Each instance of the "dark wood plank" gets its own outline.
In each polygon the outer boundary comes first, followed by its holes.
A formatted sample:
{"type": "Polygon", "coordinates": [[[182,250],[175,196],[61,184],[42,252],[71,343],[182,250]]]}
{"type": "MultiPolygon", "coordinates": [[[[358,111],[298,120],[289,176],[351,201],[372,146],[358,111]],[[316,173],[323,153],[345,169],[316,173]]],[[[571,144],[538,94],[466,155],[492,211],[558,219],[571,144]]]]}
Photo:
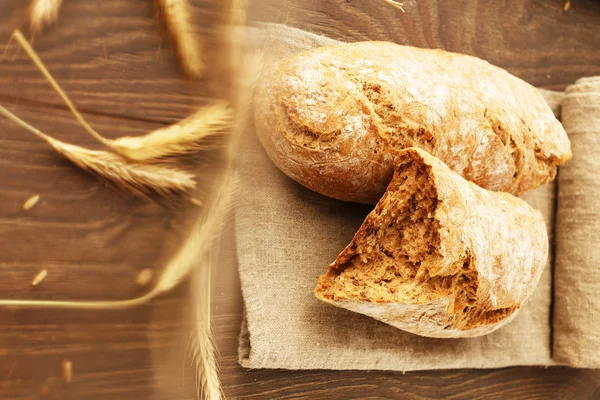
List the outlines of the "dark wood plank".
{"type": "Polygon", "coordinates": [[[564,0],[487,1],[403,0],[405,13],[376,0],[347,0],[325,1],[263,0],[255,3],[252,15],[255,19],[283,23],[340,40],[350,41],[371,40],[388,40],[403,44],[427,48],[438,48],[477,56],[503,68],[536,86],[558,89],[562,89],[580,77],[600,74],[600,32],[598,25],[600,18],[600,3],[594,0],[573,0],[568,11],[563,11],[564,0]]]}
{"type": "MultiPolygon", "coordinates": [[[[4,298],[122,299],[143,293],[133,282],[136,272],[145,267],[160,269],[184,235],[197,210],[188,208],[168,210],[119,192],[71,167],[39,140],[8,121],[0,120],[0,296],[4,298]],[[42,200],[27,214],[20,209],[27,196],[40,192],[42,200]],[[43,284],[33,290],[28,283],[41,267],[50,271],[43,284]]],[[[0,310],[0,399],[195,399],[194,369],[189,366],[186,347],[190,306],[186,283],[148,306],[124,311],[0,310]],[[60,379],[60,361],[67,358],[73,361],[74,381],[67,385],[60,379]],[[48,394],[40,395],[41,385],[48,385],[48,394]]],[[[424,47],[436,47],[480,56],[539,86],[563,88],[579,77],[600,73],[600,3],[592,0],[573,0],[570,11],[562,12],[563,0],[490,2],[405,1],[406,15],[376,0],[255,0],[250,15],[255,20],[281,22],[343,40],[388,40],[424,47]]],[[[37,51],[95,128],[110,137],[139,134],[184,117],[196,105],[222,95],[217,70],[196,84],[183,81],[176,59],[161,34],[151,2],[147,0],[65,1],[58,24],[34,40],[37,51]]],[[[349,398],[467,399],[546,398],[579,399],[600,397],[600,371],[559,368],[519,368],[398,373],[394,372],[243,370],[237,363],[237,346],[242,302],[232,248],[228,249],[216,278],[213,299],[215,335],[221,354],[222,381],[228,398],[252,399],[349,398]]],[[[64,105],[21,51],[13,43],[0,61],[0,102],[33,124],[64,140],[95,147],[96,143],[72,120],[64,105]]],[[[209,44],[210,60],[218,50],[214,45],[217,1],[195,1],[194,17],[209,44]]],[[[26,3],[18,0],[0,0],[0,43],[7,40],[13,28],[22,24],[26,3]]],[[[225,241],[231,243],[231,230],[225,241]]]]}

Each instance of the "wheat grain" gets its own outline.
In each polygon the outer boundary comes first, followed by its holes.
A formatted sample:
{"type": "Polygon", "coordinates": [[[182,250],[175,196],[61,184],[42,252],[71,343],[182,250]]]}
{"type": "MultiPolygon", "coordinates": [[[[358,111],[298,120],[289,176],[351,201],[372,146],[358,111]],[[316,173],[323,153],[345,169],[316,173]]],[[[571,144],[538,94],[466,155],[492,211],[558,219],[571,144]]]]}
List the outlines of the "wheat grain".
{"type": "Polygon", "coordinates": [[[47,275],[47,270],[45,269],[43,269],[35,276],[31,284],[32,286],[36,286],[42,282],[45,278],[47,275]]]}
{"type": "Polygon", "coordinates": [[[204,204],[200,199],[194,198],[190,198],[190,203],[195,206],[198,207],[203,207],[204,205],[204,204]]]}
{"type": "Polygon", "coordinates": [[[130,190],[138,195],[147,196],[155,193],[162,196],[167,196],[179,192],[186,192],[196,187],[193,175],[181,170],[165,165],[156,165],[139,163],[130,161],[118,155],[105,151],[89,150],[82,147],[62,142],[47,135],[20,119],[0,105],[0,112],[10,119],[49,143],[56,151],[84,170],[103,178],[115,185],[130,190]]]}
{"type": "Polygon", "coordinates": [[[157,0],[157,2],[169,33],[174,41],[180,61],[186,74],[191,78],[196,79],[200,77],[204,69],[204,65],[201,55],[201,43],[191,21],[191,15],[190,6],[188,0],[157,0]]]}
{"type": "Polygon", "coordinates": [[[34,207],[39,200],[40,196],[39,197],[39,193],[28,198],[23,205],[22,208],[25,211],[27,211],[34,207]]]}
{"type": "Polygon", "coordinates": [[[220,102],[200,109],[190,116],[175,124],[168,127],[159,129],[139,137],[124,137],[112,140],[105,138],[92,128],[79,112],[67,95],[52,76],[36,53],[20,31],[16,30],[12,35],[20,44],[44,76],[63,100],[73,114],[86,131],[100,142],[128,158],[141,161],[162,158],[191,152],[210,147],[200,141],[222,131],[231,124],[231,109],[224,103],[220,102]]]}
{"type": "Polygon", "coordinates": [[[150,268],[146,268],[142,270],[141,270],[137,276],[135,281],[138,286],[145,286],[151,281],[154,274],[154,271],[150,268]]]}
{"type": "Polygon", "coordinates": [[[32,0],[31,4],[29,8],[30,28],[32,34],[41,31],[44,27],[50,25],[56,21],[62,0],[32,0]]]}
{"type": "Polygon", "coordinates": [[[66,359],[61,362],[61,367],[62,375],[63,379],[67,384],[71,382],[73,373],[72,372],[72,363],[70,360],[66,359]]]}

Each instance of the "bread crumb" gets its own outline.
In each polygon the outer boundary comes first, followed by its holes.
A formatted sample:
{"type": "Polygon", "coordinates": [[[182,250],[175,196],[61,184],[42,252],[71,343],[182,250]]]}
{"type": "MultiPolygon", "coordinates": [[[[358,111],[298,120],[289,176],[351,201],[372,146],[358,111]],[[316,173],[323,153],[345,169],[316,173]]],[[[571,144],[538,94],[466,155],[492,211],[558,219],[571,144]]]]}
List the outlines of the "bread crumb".
{"type": "Polygon", "coordinates": [[[154,272],[151,268],[148,268],[141,270],[137,276],[136,280],[136,284],[140,286],[146,286],[152,279],[154,272]]]}
{"type": "Polygon", "coordinates": [[[564,3],[563,10],[564,12],[568,11],[568,8],[569,10],[571,4],[570,0],[568,0],[564,3]]]}
{"type": "Polygon", "coordinates": [[[27,199],[23,205],[23,210],[26,211],[30,210],[38,201],[40,197],[40,195],[38,194],[36,194],[27,199]]]}
{"type": "Polygon", "coordinates": [[[70,383],[72,380],[72,363],[70,360],[66,359],[61,362],[61,366],[62,374],[63,378],[66,383],[70,383]]]}
{"type": "Polygon", "coordinates": [[[32,286],[36,286],[44,280],[47,275],[47,270],[45,269],[43,269],[36,275],[31,283],[32,286]]]}

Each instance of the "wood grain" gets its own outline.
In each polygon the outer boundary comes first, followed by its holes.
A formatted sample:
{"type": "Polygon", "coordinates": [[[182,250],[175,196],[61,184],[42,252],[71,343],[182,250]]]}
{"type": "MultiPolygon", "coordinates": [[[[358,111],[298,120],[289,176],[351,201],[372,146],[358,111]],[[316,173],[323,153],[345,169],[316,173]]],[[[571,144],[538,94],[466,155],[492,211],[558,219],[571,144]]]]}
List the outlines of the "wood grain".
{"type": "Polygon", "coordinates": [[[429,48],[438,48],[477,56],[505,69],[535,86],[562,89],[582,76],[599,75],[600,69],[600,31],[598,27],[600,3],[593,0],[571,1],[572,6],[567,12],[563,12],[564,0],[488,1],[403,0],[405,13],[376,0],[352,0],[324,1],[318,0],[294,1],[263,0],[253,8],[253,19],[280,22],[344,41],[377,40],[390,40],[400,44],[429,48]]]}
{"type": "MultiPolygon", "coordinates": [[[[119,192],[70,166],[44,143],[6,120],[0,120],[0,296],[4,298],[121,299],[137,296],[144,291],[133,283],[141,268],[160,269],[181,240],[198,210],[184,207],[168,209],[119,192]],[[38,192],[41,200],[28,213],[22,210],[23,201],[38,192]],[[31,288],[30,281],[44,267],[49,274],[39,286],[31,288]]],[[[174,292],[140,309],[118,311],[0,310],[0,399],[194,399],[196,395],[194,372],[185,356],[190,308],[186,283],[174,292]],[[64,358],[73,362],[73,381],[68,385],[60,378],[60,363],[64,358]],[[45,384],[49,393],[40,394],[45,384]]],[[[405,1],[405,14],[375,0],[255,0],[250,15],[254,20],[281,22],[346,41],[373,39],[458,51],[482,57],[541,87],[563,88],[581,76],[600,74],[600,3],[592,0],[574,0],[565,14],[562,1],[448,2],[439,0],[405,1]]],[[[194,84],[185,81],[149,0],[65,0],[57,24],[36,38],[33,45],[61,85],[97,130],[109,137],[140,134],[172,122],[188,114],[197,105],[222,95],[221,71],[212,69],[206,78],[194,84]]],[[[242,301],[231,245],[215,278],[213,312],[225,393],[232,399],[507,399],[600,399],[600,371],[560,368],[519,368],[399,373],[394,372],[243,370],[237,363],[237,347],[242,301]]],[[[79,127],[41,75],[13,42],[0,62],[0,103],[34,125],[63,140],[96,148],[97,144],[79,127]]],[[[216,42],[219,1],[195,1],[194,20],[208,42],[216,42]]],[[[0,0],[0,42],[7,42],[12,29],[23,24],[26,1],[0,0]]],[[[217,46],[208,46],[208,60],[214,60],[218,54],[217,46]]],[[[210,165],[210,156],[200,156],[200,166],[210,165]]],[[[230,245],[234,234],[230,229],[223,240],[230,245]]]]}

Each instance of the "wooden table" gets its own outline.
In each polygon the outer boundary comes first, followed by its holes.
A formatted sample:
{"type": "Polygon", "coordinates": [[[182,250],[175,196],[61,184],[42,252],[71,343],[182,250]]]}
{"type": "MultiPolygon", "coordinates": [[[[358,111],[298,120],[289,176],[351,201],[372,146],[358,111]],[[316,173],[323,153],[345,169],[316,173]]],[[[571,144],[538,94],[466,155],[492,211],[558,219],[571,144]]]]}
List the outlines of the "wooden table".
{"type": "MultiPolygon", "coordinates": [[[[133,283],[142,268],[160,269],[173,253],[198,211],[190,207],[167,209],[117,191],[70,166],[41,141],[10,122],[0,118],[0,297],[5,298],[73,299],[127,299],[145,292],[133,283]],[[36,192],[42,198],[28,213],[21,210],[24,201],[36,192]],[[39,287],[31,288],[31,279],[44,267],[49,275],[39,287]]],[[[404,44],[445,49],[480,56],[537,86],[561,90],[581,76],[600,75],[600,1],[573,0],[565,13],[562,0],[512,1],[405,1],[405,14],[377,0],[255,0],[249,17],[255,20],[280,22],[343,40],[390,40],[404,44]]],[[[196,395],[194,372],[186,358],[189,304],[186,284],[142,308],[120,311],[81,311],[18,309],[0,309],[0,399],[194,399],[196,395]],[[65,358],[73,362],[73,381],[68,385],[61,380],[60,364],[65,358]]],[[[35,47],[53,74],[95,128],[109,137],[140,134],[176,121],[218,93],[219,83],[214,74],[192,85],[182,78],[178,64],[160,29],[151,0],[65,0],[58,23],[35,39],[35,47]]],[[[600,371],[563,368],[519,368],[417,372],[373,372],[246,370],[237,365],[237,345],[242,303],[234,258],[229,253],[216,279],[213,299],[215,336],[220,350],[221,377],[226,395],[233,399],[451,398],[456,399],[600,399],[600,371]]],[[[35,126],[63,140],[96,148],[96,143],[76,122],[30,61],[13,43],[0,61],[0,102],[35,126]]],[[[12,30],[24,22],[25,1],[0,0],[0,43],[6,43],[12,30]]],[[[219,0],[197,0],[194,18],[209,44],[214,42],[219,0]]],[[[212,46],[208,53],[209,62],[216,55],[212,46]]],[[[212,157],[203,155],[203,163],[209,165],[212,157]]]]}

